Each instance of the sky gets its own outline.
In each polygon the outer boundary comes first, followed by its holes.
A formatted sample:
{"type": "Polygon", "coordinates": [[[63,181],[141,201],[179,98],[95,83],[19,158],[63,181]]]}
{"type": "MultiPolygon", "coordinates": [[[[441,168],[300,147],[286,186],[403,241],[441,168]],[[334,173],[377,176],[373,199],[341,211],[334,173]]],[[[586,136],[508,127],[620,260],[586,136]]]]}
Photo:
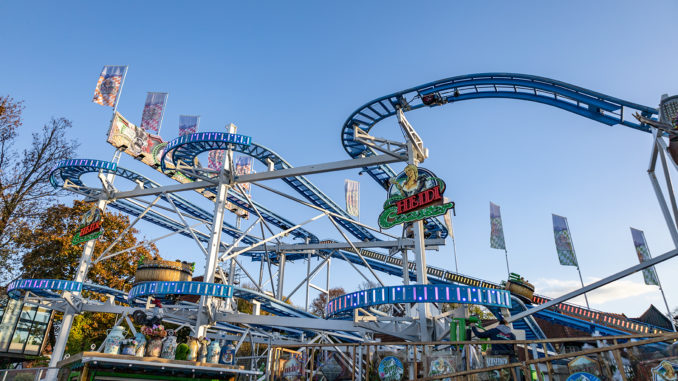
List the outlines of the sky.
{"type": "MultiPolygon", "coordinates": [[[[5,1],[0,3],[0,32],[5,42],[0,67],[0,92],[25,101],[23,142],[52,117],[66,117],[73,121],[72,137],[80,141],[79,158],[111,159],[113,148],[104,141],[112,110],[90,102],[102,65],[130,65],[118,108],[125,117],[139,124],[147,90],[170,93],[160,135],[166,140],[176,137],[179,114],[201,115],[200,131],[223,131],[228,122],[238,125],[238,132],[271,149],[296,166],[348,159],[340,141],[340,130],[347,117],[362,104],[387,94],[446,77],[485,72],[515,72],[552,78],[643,105],[656,107],[662,94],[678,94],[677,52],[675,48],[677,1],[633,1],[505,2],[496,1],[422,2],[238,2],[118,1],[113,3],[61,1],[5,1]]],[[[584,283],[590,283],[638,263],[628,227],[644,230],[654,257],[674,248],[647,175],[651,135],[621,126],[610,127],[546,105],[514,100],[484,99],[413,111],[406,115],[431,153],[423,165],[447,182],[446,196],[456,202],[455,239],[459,272],[498,283],[507,276],[503,252],[489,247],[489,201],[501,206],[510,268],[535,284],[538,294],[555,297],[580,286],[576,269],[558,264],[551,224],[551,213],[567,216],[584,283]]],[[[635,274],[590,295],[591,308],[638,317],[652,303],[665,310],[658,287],[644,285],[641,274],[635,274]]],[[[370,178],[354,170],[309,176],[310,180],[342,206],[344,179],[361,181],[361,222],[375,226],[386,193],[370,178]]],[[[205,261],[194,242],[180,236],[157,242],[164,258],[196,261],[198,274],[205,261]]],[[[302,222],[318,213],[256,188],[252,197],[295,222],[302,222]]],[[[671,308],[678,307],[678,278],[674,277],[678,258],[656,266],[671,308]]],[[[331,286],[353,291],[362,280],[349,266],[334,259],[330,276],[331,286]]],[[[453,244],[449,238],[446,246],[427,253],[427,264],[454,270],[453,244]]],[[[124,156],[119,164],[167,184],[173,182],[133,159],[124,156]]],[[[393,117],[378,124],[370,133],[375,136],[403,139],[393,117]]],[[[307,269],[300,260],[287,268],[285,293],[291,292],[307,269]]],[[[306,227],[321,238],[342,238],[325,218],[306,227]]],[[[150,239],[167,233],[151,224],[139,223],[141,234],[150,239]]],[[[299,197],[279,180],[265,184],[299,197]]],[[[258,264],[241,258],[249,273],[258,274],[258,264]]],[[[291,300],[302,307],[305,297],[300,291],[291,300]]],[[[209,210],[212,206],[195,195],[188,195],[209,210]]],[[[118,189],[131,189],[132,185],[117,180],[118,189]]],[[[382,275],[386,283],[397,284],[398,279],[382,275]]],[[[314,282],[325,288],[324,273],[314,282]]]]}

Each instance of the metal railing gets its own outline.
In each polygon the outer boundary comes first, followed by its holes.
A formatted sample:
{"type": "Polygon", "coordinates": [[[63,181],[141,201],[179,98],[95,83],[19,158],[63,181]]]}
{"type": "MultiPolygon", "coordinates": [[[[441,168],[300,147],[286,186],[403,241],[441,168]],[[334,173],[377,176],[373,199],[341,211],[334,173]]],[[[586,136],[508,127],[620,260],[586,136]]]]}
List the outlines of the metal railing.
{"type": "Polygon", "coordinates": [[[582,371],[595,375],[600,379],[630,381],[650,380],[658,368],[670,366],[678,373],[678,333],[646,334],[529,340],[418,342],[389,342],[333,343],[298,345],[284,345],[272,347],[266,380],[281,380],[285,377],[296,376],[306,379],[324,379],[329,371],[339,374],[341,379],[362,380],[368,381],[380,379],[380,366],[388,356],[398,360],[391,360],[391,371],[401,372],[401,379],[418,380],[493,380],[564,381],[573,374],[582,371]],[[492,345],[514,345],[514,354],[493,354],[492,345]],[[549,343],[555,350],[547,350],[549,343]]]}

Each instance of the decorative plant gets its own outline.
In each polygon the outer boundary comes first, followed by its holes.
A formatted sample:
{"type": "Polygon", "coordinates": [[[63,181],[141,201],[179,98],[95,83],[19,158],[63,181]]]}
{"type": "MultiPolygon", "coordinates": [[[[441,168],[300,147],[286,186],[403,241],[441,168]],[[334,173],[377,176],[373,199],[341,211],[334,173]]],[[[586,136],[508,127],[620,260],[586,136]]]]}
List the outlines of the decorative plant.
{"type": "Polygon", "coordinates": [[[156,338],[163,338],[167,336],[167,332],[164,327],[163,325],[153,325],[152,327],[144,326],[141,328],[141,332],[146,336],[151,339],[156,338]]]}
{"type": "Polygon", "coordinates": [[[189,351],[189,347],[186,343],[182,343],[177,346],[175,354],[175,359],[178,360],[187,360],[187,358],[189,351]]]}

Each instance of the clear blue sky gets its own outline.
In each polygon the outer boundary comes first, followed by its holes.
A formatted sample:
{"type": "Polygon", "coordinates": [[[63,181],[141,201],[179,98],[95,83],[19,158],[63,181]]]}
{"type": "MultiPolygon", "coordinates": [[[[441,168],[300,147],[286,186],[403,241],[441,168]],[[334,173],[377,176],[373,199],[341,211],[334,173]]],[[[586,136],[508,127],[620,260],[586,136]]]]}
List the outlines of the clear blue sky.
{"type": "MultiPolygon", "coordinates": [[[[102,65],[130,65],[119,108],[124,115],[139,124],[146,91],[170,92],[161,135],[168,140],[176,135],[179,114],[201,114],[201,131],[220,130],[232,121],[242,133],[279,153],[294,166],[348,158],[340,145],[339,132],[346,117],[363,103],[388,93],[449,76],[494,71],[533,74],[557,79],[644,105],[656,106],[662,93],[678,94],[676,1],[464,2],[206,2],[128,1],[106,2],[4,2],[0,3],[0,25],[4,46],[0,67],[0,93],[26,100],[24,136],[36,130],[52,116],[64,116],[74,121],[73,136],[82,142],[79,157],[109,159],[114,150],[104,141],[111,109],[90,103],[95,84],[102,65]]],[[[457,203],[456,232],[460,272],[497,282],[505,277],[504,253],[489,248],[489,200],[501,205],[511,268],[537,285],[537,292],[555,297],[579,283],[575,268],[558,265],[551,228],[551,212],[568,217],[584,280],[590,282],[637,263],[628,226],[644,230],[654,256],[671,249],[672,244],[646,174],[651,136],[623,127],[609,127],[545,105],[509,100],[479,100],[408,113],[408,117],[421,135],[432,156],[423,164],[448,182],[447,195],[457,203]]],[[[664,310],[657,287],[643,285],[641,275],[635,275],[591,297],[592,307],[636,316],[652,303],[664,310]]],[[[386,194],[370,179],[352,171],[309,177],[318,186],[342,205],[344,178],[362,181],[361,221],[374,225],[386,194]]],[[[253,197],[298,223],[314,214],[255,188],[253,197]]],[[[164,257],[201,261],[199,252],[188,239],[176,238],[159,243],[164,257]]],[[[678,306],[677,259],[657,266],[671,306],[678,306]]],[[[360,279],[346,266],[334,260],[333,283],[353,290],[360,279]]],[[[430,265],[450,268],[453,264],[451,244],[428,255],[430,265]]],[[[395,120],[387,120],[372,131],[377,136],[398,137],[395,120]]],[[[341,238],[325,221],[308,226],[321,237],[341,238]]],[[[125,156],[120,165],[163,179],[139,163],[125,156]]],[[[290,267],[289,287],[305,268],[300,262],[290,267]]],[[[144,223],[143,232],[149,239],[164,232],[144,223]]],[[[297,293],[293,301],[301,306],[303,298],[297,293]]],[[[273,183],[281,189],[293,191],[280,182],[273,183]]]]}

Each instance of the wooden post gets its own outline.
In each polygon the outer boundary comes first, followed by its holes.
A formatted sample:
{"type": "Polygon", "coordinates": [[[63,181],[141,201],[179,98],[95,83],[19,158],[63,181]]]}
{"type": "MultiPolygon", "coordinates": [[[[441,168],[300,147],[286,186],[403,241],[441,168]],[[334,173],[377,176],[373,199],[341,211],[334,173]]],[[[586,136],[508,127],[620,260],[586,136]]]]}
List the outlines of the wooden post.
{"type": "MultiPolygon", "coordinates": [[[[465,355],[466,371],[470,371],[471,370],[470,365],[470,349],[469,351],[470,345],[464,345],[463,348],[465,355]]],[[[466,376],[466,380],[469,381],[471,381],[471,376],[467,374],[466,376]]]]}
{"type": "MultiPolygon", "coordinates": [[[[627,381],[627,377],[624,368],[622,359],[618,349],[613,349],[613,354],[617,363],[618,370],[620,374],[623,381],[627,381]]],[[[614,346],[618,345],[617,344],[617,340],[615,338],[613,341],[614,346]]]]}
{"type": "MultiPolygon", "coordinates": [[[[543,378],[542,374],[540,370],[540,363],[535,363],[534,365],[537,375],[539,381],[544,381],[543,378]]],[[[530,357],[528,356],[529,352],[530,351],[526,351],[526,361],[530,360],[530,357]]],[[[534,346],[532,349],[535,350],[536,350],[534,346]]],[[[538,354],[536,359],[537,361],[538,359],[538,354]]],[[[526,346],[527,348],[527,344],[525,344],[526,346]]]]}
{"type": "Polygon", "coordinates": [[[549,379],[549,381],[553,381],[554,378],[553,369],[551,362],[549,359],[547,343],[542,343],[544,351],[545,360],[549,379]]]}
{"type": "Polygon", "coordinates": [[[417,345],[414,345],[412,346],[413,350],[413,357],[414,371],[414,375],[415,379],[418,378],[419,378],[418,375],[417,356],[417,345]]]}
{"type": "MultiPolygon", "coordinates": [[[[353,370],[351,373],[351,380],[354,381],[355,381],[355,369],[356,371],[355,364],[355,345],[353,345],[353,370]]],[[[348,347],[347,345],[346,348],[346,352],[349,352],[348,347]]]]}
{"type": "Polygon", "coordinates": [[[309,347],[307,347],[307,353],[309,353],[308,360],[309,358],[310,364],[310,372],[309,377],[312,381],[313,380],[314,374],[314,360],[315,348],[309,347]]]}

